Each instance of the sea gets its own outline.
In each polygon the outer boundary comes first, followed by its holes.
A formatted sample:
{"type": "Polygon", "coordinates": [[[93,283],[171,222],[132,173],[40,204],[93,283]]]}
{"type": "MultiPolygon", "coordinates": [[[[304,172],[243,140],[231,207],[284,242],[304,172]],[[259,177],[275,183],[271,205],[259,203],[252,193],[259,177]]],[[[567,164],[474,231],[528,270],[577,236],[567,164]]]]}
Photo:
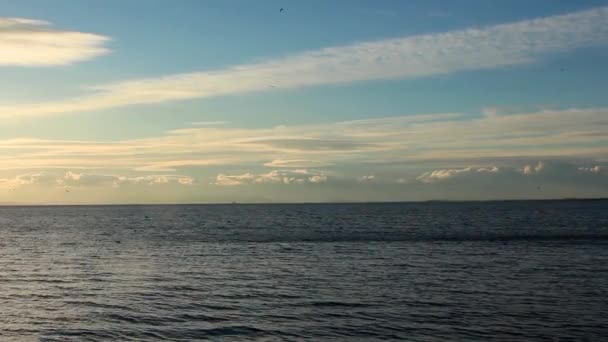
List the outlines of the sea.
{"type": "Polygon", "coordinates": [[[566,200],[554,201],[450,202],[352,204],[262,204],[113,206],[38,206],[0,207],[0,341],[491,341],[608,341],[608,200],[566,200]]]}

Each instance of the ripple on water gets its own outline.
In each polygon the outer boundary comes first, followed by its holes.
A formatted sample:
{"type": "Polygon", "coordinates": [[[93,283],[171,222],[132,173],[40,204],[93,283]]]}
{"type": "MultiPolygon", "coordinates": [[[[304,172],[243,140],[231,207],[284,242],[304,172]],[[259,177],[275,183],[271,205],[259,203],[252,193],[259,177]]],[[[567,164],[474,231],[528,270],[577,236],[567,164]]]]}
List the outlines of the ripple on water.
{"type": "Polygon", "coordinates": [[[332,340],[356,341],[385,340],[438,341],[451,340],[506,340],[510,341],[601,340],[608,334],[608,202],[540,202],[333,205],[22,207],[0,208],[0,341],[51,341],[332,340]]]}

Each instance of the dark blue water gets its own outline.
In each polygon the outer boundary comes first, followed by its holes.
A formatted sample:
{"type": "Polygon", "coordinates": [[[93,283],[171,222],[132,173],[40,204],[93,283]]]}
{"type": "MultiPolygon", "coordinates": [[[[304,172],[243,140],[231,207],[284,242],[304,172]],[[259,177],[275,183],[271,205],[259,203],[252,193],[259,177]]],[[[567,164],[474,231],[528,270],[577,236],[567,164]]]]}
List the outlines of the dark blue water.
{"type": "Polygon", "coordinates": [[[608,335],[608,201],[533,201],[529,202],[305,205],[115,206],[67,207],[0,207],[0,341],[151,341],[156,340],[365,341],[375,340],[454,341],[496,340],[513,341],[603,341],[608,335]]]}

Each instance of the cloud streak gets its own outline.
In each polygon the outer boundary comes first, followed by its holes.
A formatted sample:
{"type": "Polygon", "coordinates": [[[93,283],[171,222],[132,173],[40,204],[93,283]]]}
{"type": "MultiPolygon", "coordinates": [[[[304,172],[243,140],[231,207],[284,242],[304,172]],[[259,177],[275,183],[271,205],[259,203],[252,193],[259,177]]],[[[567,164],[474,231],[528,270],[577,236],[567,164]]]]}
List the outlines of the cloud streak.
{"type": "Polygon", "coordinates": [[[426,172],[416,178],[417,180],[425,183],[433,183],[455,178],[460,177],[464,175],[469,175],[477,173],[497,173],[501,170],[497,167],[494,166],[490,167],[468,167],[460,169],[442,169],[426,172]]]}
{"type": "Polygon", "coordinates": [[[109,49],[104,45],[109,41],[109,37],[90,33],[53,29],[49,22],[19,18],[0,18],[0,66],[43,66],[64,65],[87,60],[109,53],[109,49]]]}
{"type": "MultiPolygon", "coordinates": [[[[97,110],[136,104],[148,104],[268,90],[270,84],[279,89],[292,89],[302,87],[384,79],[407,79],[472,70],[487,69],[534,62],[546,54],[584,47],[602,45],[608,43],[608,6],[562,15],[486,27],[382,40],[321,49],[258,63],[241,65],[219,70],[170,75],[162,77],[133,80],[95,86],[90,89],[92,93],[70,99],[43,103],[0,106],[0,117],[34,116],[97,110]]],[[[97,46],[88,55],[101,52],[97,46]]]]}
{"type": "MultiPolygon", "coordinates": [[[[276,169],[339,168],[348,165],[378,165],[383,164],[445,162],[449,164],[474,160],[510,158],[528,159],[577,157],[591,159],[608,159],[608,135],[595,134],[608,130],[608,108],[591,108],[486,116],[468,117],[457,113],[420,115],[339,122],[320,125],[281,126],[250,129],[219,126],[203,126],[170,131],[160,136],[110,142],[21,139],[0,140],[0,170],[25,169],[121,169],[144,172],[170,172],[187,167],[198,168],[237,166],[256,166],[276,169]]],[[[529,164],[529,173],[534,172],[538,165],[529,164]]]]}
{"type": "Polygon", "coordinates": [[[437,169],[425,172],[415,179],[419,182],[425,184],[456,183],[467,184],[488,185],[494,183],[498,186],[517,183],[530,185],[535,184],[537,185],[543,182],[552,182],[558,185],[562,185],[570,183],[577,184],[593,183],[604,186],[608,185],[608,174],[601,172],[605,168],[598,165],[592,167],[580,166],[573,162],[568,162],[556,160],[550,161],[539,161],[534,165],[525,165],[521,167],[505,166],[499,167],[495,165],[481,167],[479,166],[471,166],[463,168],[445,169],[437,169]]]}
{"type": "Polygon", "coordinates": [[[0,178],[0,188],[5,188],[14,189],[26,186],[44,186],[67,187],[111,187],[115,188],[127,185],[144,185],[148,186],[174,184],[175,185],[194,185],[194,178],[189,176],[168,174],[166,175],[153,175],[126,177],[118,175],[87,173],[80,173],[69,171],[63,175],[45,171],[43,172],[29,173],[18,175],[12,178],[0,178]]]}
{"type": "Polygon", "coordinates": [[[221,173],[217,175],[215,181],[211,184],[221,186],[232,186],[252,184],[296,184],[315,183],[313,184],[323,183],[328,181],[328,176],[323,172],[303,169],[297,170],[293,170],[273,170],[267,173],[255,174],[247,172],[243,174],[227,175],[221,173]]]}

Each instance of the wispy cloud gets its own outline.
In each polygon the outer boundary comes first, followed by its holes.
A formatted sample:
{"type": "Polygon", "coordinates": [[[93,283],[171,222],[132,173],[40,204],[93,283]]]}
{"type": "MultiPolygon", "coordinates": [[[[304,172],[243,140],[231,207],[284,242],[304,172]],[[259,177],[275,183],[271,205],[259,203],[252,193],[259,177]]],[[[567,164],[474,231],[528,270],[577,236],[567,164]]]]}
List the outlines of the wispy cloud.
{"type": "Polygon", "coordinates": [[[264,184],[268,183],[273,184],[294,184],[317,183],[323,183],[328,180],[328,176],[323,172],[318,171],[301,169],[299,170],[293,170],[275,170],[265,173],[257,174],[249,173],[230,175],[219,173],[212,184],[222,186],[231,186],[251,184],[264,184]]]}
{"type": "Polygon", "coordinates": [[[92,93],[70,99],[43,103],[0,106],[0,117],[32,116],[106,109],[114,107],[138,104],[149,104],[180,100],[268,90],[271,84],[274,88],[291,89],[301,87],[383,79],[402,79],[423,77],[469,70],[490,69],[504,66],[535,62],[545,54],[608,43],[608,6],[562,15],[479,28],[382,40],[321,49],[258,63],[241,65],[224,69],[126,81],[91,87],[92,93]]]}
{"type": "Polygon", "coordinates": [[[303,159],[289,160],[277,159],[263,164],[264,166],[269,167],[292,168],[304,168],[319,167],[332,166],[333,164],[329,162],[318,161],[314,160],[307,160],[303,159]]]}
{"type": "Polygon", "coordinates": [[[575,183],[595,182],[595,184],[604,186],[608,185],[608,175],[602,172],[603,167],[598,165],[591,167],[579,166],[574,162],[570,162],[551,160],[553,161],[539,161],[534,165],[526,165],[522,167],[505,166],[501,167],[495,166],[484,166],[486,167],[473,166],[457,169],[437,169],[426,172],[418,176],[416,180],[424,184],[455,183],[473,184],[478,185],[497,183],[497,185],[504,186],[505,184],[524,183],[528,186],[544,182],[562,185],[569,183],[575,183]]]}
{"type": "Polygon", "coordinates": [[[69,171],[63,174],[45,171],[40,172],[21,174],[11,178],[4,178],[0,179],[0,188],[5,188],[14,189],[26,186],[44,186],[67,187],[118,187],[126,185],[164,185],[168,184],[179,185],[194,185],[194,178],[189,176],[169,174],[137,176],[129,177],[119,175],[86,173],[81,173],[69,171]]]}
{"type": "MultiPolygon", "coordinates": [[[[608,130],[608,108],[591,108],[486,116],[468,117],[457,114],[434,114],[384,118],[311,125],[288,126],[248,129],[219,126],[204,126],[171,131],[161,136],[111,142],[20,139],[0,140],[0,169],[8,170],[17,169],[120,169],[150,172],[172,172],[186,167],[203,168],[224,166],[253,165],[278,169],[339,168],[347,165],[417,163],[514,158],[530,160],[530,158],[563,158],[578,157],[590,159],[608,158],[608,135],[598,134],[608,130]]],[[[531,172],[537,165],[529,164],[531,172]]]]}
{"type": "Polygon", "coordinates": [[[598,174],[602,173],[606,171],[606,167],[605,166],[603,167],[598,165],[594,165],[596,166],[588,167],[583,166],[578,168],[579,171],[585,173],[591,173],[598,174]]]}
{"type": "Polygon", "coordinates": [[[363,183],[368,182],[374,181],[376,178],[376,176],[374,175],[365,175],[357,178],[358,181],[363,183]]]}
{"type": "Polygon", "coordinates": [[[109,37],[90,33],[53,29],[49,22],[19,18],[0,18],[0,66],[40,66],[63,65],[86,60],[108,53],[109,49],[104,45],[109,41],[109,37]]]}
{"type": "Polygon", "coordinates": [[[539,161],[535,166],[531,165],[525,165],[522,170],[522,172],[526,175],[537,174],[543,171],[543,170],[545,166],[543,162],[541,161],[539,161]]]}
{"type": "Polygon", "coordinates": [[[417,180],[426,183],[433,183],[455,178],[456,177],[460,177],[477,173],[497,173],[501,170],[497,167],[494,166],[490,167],[468,167],[460,169],[440,169],[426,172],[417,177],[417,180]]]}

